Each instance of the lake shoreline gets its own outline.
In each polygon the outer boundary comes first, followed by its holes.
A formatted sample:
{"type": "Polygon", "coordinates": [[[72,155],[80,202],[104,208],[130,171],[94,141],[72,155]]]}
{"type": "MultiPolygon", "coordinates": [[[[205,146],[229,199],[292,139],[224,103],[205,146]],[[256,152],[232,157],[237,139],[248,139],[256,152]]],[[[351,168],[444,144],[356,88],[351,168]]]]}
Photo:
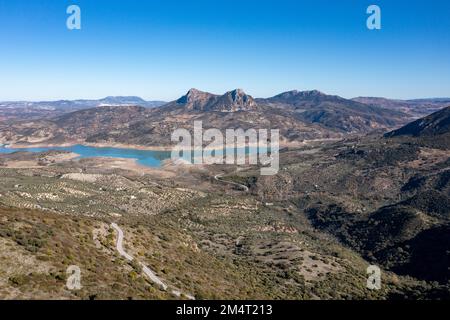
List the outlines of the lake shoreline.
{"type": "Polygon", "coordinates": [[[167,151],[155,150],[145,150],[126,148],[90,146],[78,144],[75,145],[71,144],[66,144],[45,146],[36,144],[30,145],[20,145],[20,148],[15,148],[19,146],[13,144],[5,147],[0,147],[0,154],[13,154],[19,152],[42,153],[53,151],[60,151],[74,153],[78,155],[77,159],[98,158],[102,158],[131,159],[140,165],[147,167],[159,168],[163,165],[163,161],[171,157],[171,153],[167,151]]]}
{"type": "Polygon", "coordinates": [[[8,148],[13,149],[21,149],[44,148],[69,148],[77,146],[91,147],[96,148],[108,148],[127,149],[131,150],[154,151],[171,151],[173,147],[171,146],[147,146],[126,144],[110,143],[111,144],[101,143],[71,142],[73,143],[51,144],[23,144],[6,144],[0,145],[0,147],[8,148]]]}
{"type": "MultiPolygon", "coordinates": [[[[129,144],[115,143],[90,143],[83,141],[73,141],[75,142],[56,144],[42,144],[38,143],[22,144],[4,144],[0,143],[0,147],[15,149],[43,148],[66,148],[73,147],[78,145],[87,147],[102,148],[109,148],[128,149],[132,150],[155,151],[170,151],[174,150],[177,145],[155,146],[149,146],[129,144]]],[[[336,141],[341,139],[314,139],[312,140],[306,140],[299,142],[292,142],[280,141],[280,148],[293,147],[301,147],[307,145],[311,142],[326,141],[336,141]]],[[[256,144],[242,144],[235,146],[238,148],[246,147],[255,148],[259,146],[256,144]]],[[[213,147],[203,147],[203,150],[211,150],[216,149],[213,147]]]]}

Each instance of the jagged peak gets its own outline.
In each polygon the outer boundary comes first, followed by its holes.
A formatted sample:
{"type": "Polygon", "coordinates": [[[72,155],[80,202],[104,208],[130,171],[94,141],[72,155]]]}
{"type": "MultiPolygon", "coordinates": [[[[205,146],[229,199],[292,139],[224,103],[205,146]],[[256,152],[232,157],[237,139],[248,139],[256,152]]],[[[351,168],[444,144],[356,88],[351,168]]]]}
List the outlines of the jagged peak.
{"type": "Polygon", "coordinates": [[[245,91],[243,90],[244,89],[239,88],[235,89],[231,91],[230,92],[230,93],[238,95],[246,95],[245,91]]]}
{"type": "Polygon", "coordinates": [[[242,110],[246,110],[255,109],[257,105],[253,98],[249,95],[247,95],[243,89],[235,89],[220,96],[216,95],[193,88],[188,91],[186,95],[177,100],[177,104],[182,104],[188,109],[202,111],[215,111],[232,112],[242,110]]]}
{"type": "Polygon", "coordinates": [[[182,104],[188,104],[194,102],[198,100],[202,100],[210,98],[216,96],[212,94],[207,92],[206,92],[193,88],[191,88],[186,94],[177,100],[177,103],[182,104]]]}
{"type": "Polygon", "coordinates": [[[229,109],[229,111],[247,110],[256,108],[256,103],[252,96],[246,94],[243,89],[235,89],[224,94],[219,100],[219,105],[225,110],[229,109]]]}
{"type": "Polygon", "coordinates": [[[189,89],[186,95],[190,95],[203,94],[207,93],[207,92],[199,90],[195,88],[190,88],[192,89],[189,89]]]}
{"type": "Polygon", "coordinates": [[[230,91],[224,94],[227,95],[229,95],[234,99],[232,100],[236,100],[240,98],[247,97],[253,99],[250,95],[247,95],[243,89],[235,89],[231,91],[230,91]]]}

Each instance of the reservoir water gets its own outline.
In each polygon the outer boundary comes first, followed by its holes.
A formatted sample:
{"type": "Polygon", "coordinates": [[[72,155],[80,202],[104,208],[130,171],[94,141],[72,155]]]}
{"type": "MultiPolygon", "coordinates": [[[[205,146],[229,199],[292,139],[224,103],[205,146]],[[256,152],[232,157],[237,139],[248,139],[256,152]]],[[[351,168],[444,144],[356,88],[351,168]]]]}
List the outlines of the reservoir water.
{"type": "Polygon", "coordinates": [[[171,158],[171,152],[167,151],[161,151],[143,150],[107,147],[103,148],[78,145],[67,147],[58,147],[36,148],[22,148],[18,149],[12,148],[0,147],[0,154],[19,152],[19,151],[36,152],[44,152],[52,150],[65,151],[69,151],[78,154],[80,158],[109,157],[112,158],[119,158],[136,159],[139,164],[151,167],[160,167],[163,161],[171,158]]]}
{"type": "MultiPolygon", "coordinates": [[[[137,163],[145,166],[157,168],[162,166],[163,161],[171,158],[171,151],[163,151],[143,150],[123,148],[105,147],[93,147],[80,145],[76,145],[67,147],[56,147],[34,148],[11,148],[0,145],[0,155],[17,152],[44,152],[52,150],[67,151],[75,153],[79,155],[79,158],[91,158],[100,157],[119,158],[136,159],[137,163]]],[[[243,148],[231,149],[233,152],[245,152],[245,154],[257,154],[258,149],[252,147],[248,148],[243,148]]],[[[200,154],[196,152],[191,155],[197,158],[200,154]]]]}

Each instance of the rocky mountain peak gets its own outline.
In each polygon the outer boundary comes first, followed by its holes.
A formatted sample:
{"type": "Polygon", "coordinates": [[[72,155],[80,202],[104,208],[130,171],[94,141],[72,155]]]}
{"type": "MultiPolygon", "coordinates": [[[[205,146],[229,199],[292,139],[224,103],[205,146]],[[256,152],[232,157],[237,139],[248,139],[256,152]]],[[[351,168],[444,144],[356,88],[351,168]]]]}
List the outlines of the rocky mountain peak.
{"type": "Polygon", "coordinates": [[[193,88],[188,91],[186,95],[177,100],[177,104],[180,104],[185,105],[186,108],[190,110],[204,110],[206,106],[215,100],[216,96],[210,93],[201,91],[194,88],[193,88]]]}
{"type": "Polygon", "coordinates": [[[236,89],[228,92],[221,96],[216,95],[195,89],[190,89],[187,94],[176,101],[178,105],[182,105],[189,110],[202,111],[209,111],[232,112],[250,110],[256,109],[257,105],[253,98],[245,93],[242,89],[236,89]]]}
{"type": "Polygon", "coordinates": [[[221,97],[220,97],[218,102],[215,108],[218,111],[230,112],[243,111],[247,111],[256,109],[257,105],[253,98],[245,93],[242,89],[236,89],[226,93],[221,97]]]}
{"type": "Polygon", "coordinates": [[[177,103],[182,104],[188,104],[197,102],[205,100],[211,98],[212,94],[198,90],[194,88],[191,88],[184,96],[177,100],[177,103]]]}

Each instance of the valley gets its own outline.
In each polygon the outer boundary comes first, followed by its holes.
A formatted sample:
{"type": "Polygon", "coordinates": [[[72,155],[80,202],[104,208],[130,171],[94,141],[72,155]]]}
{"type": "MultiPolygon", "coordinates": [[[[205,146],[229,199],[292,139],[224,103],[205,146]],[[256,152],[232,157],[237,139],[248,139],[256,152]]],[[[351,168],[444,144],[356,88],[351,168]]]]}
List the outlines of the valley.
{"type": "Polygon", "coordinates": [[[310,312],[313,317],[386,317],[392,307],[429,318],[445,309],[450,298],[450,75],[450,1],[344,1],[279,0],[275,1],[87,1],[0,1],[0,291],[0,299],[16,318],[30,311],[34,316],[85,317],[99,311],[100,318],[158,317],[169,318],[288,318],[310,312]]]}

